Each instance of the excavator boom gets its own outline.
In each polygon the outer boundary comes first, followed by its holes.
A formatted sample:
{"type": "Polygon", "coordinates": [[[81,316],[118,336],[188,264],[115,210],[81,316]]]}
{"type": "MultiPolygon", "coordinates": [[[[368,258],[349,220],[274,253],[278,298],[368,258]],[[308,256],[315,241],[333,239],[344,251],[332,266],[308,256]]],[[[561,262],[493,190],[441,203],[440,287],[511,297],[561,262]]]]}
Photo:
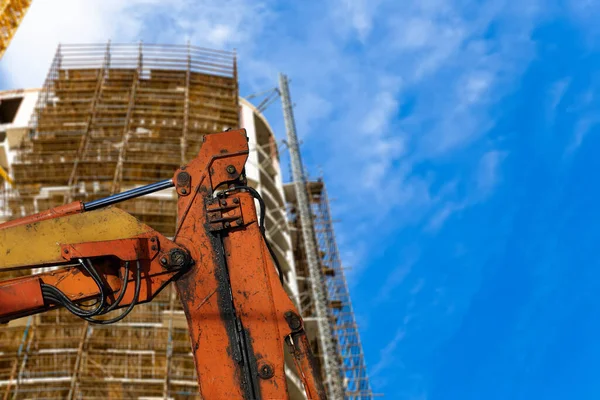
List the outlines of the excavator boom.
{"type": "Polygon", "coordinates": [[[325,399],[325,394],[313,358],[300,315],[282,287],[283,275],[265,237],[264,222],[264,203],[256,191],[245,184],[244,167],[249,152],[245,130],[234,130],[206,136],[198,157],[176,171],[173,178],[106,198],[85,203],[77,202],[0,225],[0,271],[53,266],[60,268],[42,273],[0,282],[0,323],[61,307],[90,322],[104,324],[115,322],[125,317],[136,304],[151,301],[170,281],[175,284],[186,315],[201,397],[205,399],[288,399],[285,370],[284,347],[289,350],[309,399],[325,399]],[[122,210],[110,206],[115,203],[174,186],[178,196],[178,216],[175,236],[170,240],[122,210]],[[261,208],[259,217],[255,207],[255,199],[261,208]],[[114,315],[116,309],[125,309],[119,315],[114,315]]]}

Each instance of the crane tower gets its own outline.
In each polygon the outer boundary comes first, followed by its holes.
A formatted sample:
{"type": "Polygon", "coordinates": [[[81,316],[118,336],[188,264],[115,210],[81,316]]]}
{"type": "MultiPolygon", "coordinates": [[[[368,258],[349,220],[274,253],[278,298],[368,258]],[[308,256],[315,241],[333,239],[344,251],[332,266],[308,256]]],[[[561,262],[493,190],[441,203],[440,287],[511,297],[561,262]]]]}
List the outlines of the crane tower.
{"type": "Polygon", "coordinates": [[[31,4],[32,0],[0,0],[0,57],[1,59],[14,35],[31,4]]]}

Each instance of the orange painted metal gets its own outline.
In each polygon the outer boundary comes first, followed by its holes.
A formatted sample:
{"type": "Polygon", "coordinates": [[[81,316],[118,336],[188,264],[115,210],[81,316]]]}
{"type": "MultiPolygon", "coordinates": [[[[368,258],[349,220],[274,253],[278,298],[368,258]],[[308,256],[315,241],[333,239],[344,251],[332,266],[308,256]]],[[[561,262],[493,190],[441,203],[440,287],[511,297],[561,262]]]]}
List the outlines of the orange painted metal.
{"type": "Polygon", "coordinates": [[[168,256],[169,251],[182,248],[156,232],[151,232],[134,238],[126,239],[119,239],[106,241],[90,242],[71,244],[61,244],[62,256],[66,261],[81,258],[97,257],[111,255],[116,257],[123,261],[146,260],[153,260],[157,255],[164,256],[168,256]]]}
{"type": "Polygon", "coordinates": [[[258,225],[254,200],[249,193],[239,193],[225,200],[230,203],[237,199],[245,222],[242,227],[232,229],[223,240],[230,279],[231,290],[238,315],[252,343],[252,349],[255,355],[258,374],[264,366],[274,367],[273,378],[259,380],[261,396],[268,399],[281,397],[283,393],[281,388],[285,388],[284,355],[284,346],[287,338],[293,354],[299,358],[296,365],[302,367],[301,377],[310,399],[325,399],[324,389],[317,379],[308,344],[298,312],[281,285],[275,266],[258,225]]]}
{"type": "MultiPolygon", "coordinates": [[[[125,261],[140,261],[142,284],[137,303],[148,302],[160,292],[179,271],[171,270],[161,264],[160,259],[169,259],[168,252],[173,249],[183,249],[154,230],[140,237],[130,239],[62,245],[65,260],[84,258],[90,258],[95,268],[103,279],[108,295],[107,303],[111,305],[123,285],[122,276],[125,270],[124,265],[118,258],[125,261]],[[156,250],[152,250],[152,246],[156,246],[156,250]],[[146,243],[150,248],[146,249],[146,243]]],[[[45,311],[54,307],[53,304],[36,301],[31,303],[21,301],[22,292],[37,296],[37,290],[41,293],[40,284],[44,283],[56,287],[75,302],[91,299],[99,295],[99,288],[90,276],[77,267],[66,267],[44,273],[22,277],[0,282],[0,290],[3,294],[0,312],[0,322],[45,311]]],[[[135,284],[135,276],[138,262],[132,262],[130,266],[127,289],[122,300],[119,304],[119,308],[127,306],[134,300],[135,284]]]]}
{"type": "Polygon", "coordinates": [[[284,345],[288,343],[299,367],[304,368],[300,374],[310,399],[325,399],[324,391],[315,369],[307,339],[301,324],[293,331],[285,316],[293,313],[301,321],[296,309],[283,289],[259,228],[253,198],[247,192],[235,192],[225,199],[214,198],[214,190],[230,184],[239,177],[247,158],[248,148],[245,131],[239,130],[206,137],[199,156],[184,169],[191,175],[192,195],[178,198],[179,224],[175,241],[192,251],[192,257],[200,262],[175,282],[187,317],[199,384],[201,398],[285,399],[289,397],[285,378],[284,345]]]}
{"type": "Polygon", "coordinates": [[[0,315],[9,316],[15,315],[21,310],[34,310],[43,307],[44,303],[39,278],[37,279],[31,279],[24,281],[19,281],[6,283],[0,286],[0,315]]]}
{"type": "Polygon", "coordinates": [[[199,194],[203,197],[212,194],[215,189],[224,184],[239,178],[248,156],[248,150],[247,137],[243,129],[205,136],[198,156],[187,165],[176,171],[172,181],[177,182],[177,176],[184,171],[191,175],[191,195],[180,197],[178,203],[178,224],[175,237],[180,237],[179,232],[185,221],[192,205],[196,203],[199,194]]]}
{"type": "MultiPolygon", "coordinates": [[[[90,259],[101,276],[111,304],[123,285],[124,262],[131,262],[126,293],[119,306],[124,307],[133,302],[138,259],[143,281],[139,298],[140,303],[149,301],[174,278],[187,319],[198,379],[200,396],[206,400],[226,398],[247,399],[289,399],[285,374],[284,346],[289,346],[309,399],[325,399],[325,394],[316,369],[301,318],[282,286],[259,225],[253,196],[236,185],[244,185],[243,170],[248,154],[247,138],[244,129],[206,136],[197,158],[177,171],[173,179],[179,196],[177,230],[173,242],[149,228],[145,233],[131,238],[107,241],[61,244],[61,251],[65,262],[78,258],[90,259]],[[188,271],[172,269],[183,253],[194,261],[188,271]],[[215,198],[215,191],[222,188],[229,190],[226,196],[215,198]]],[[[0,322],[50,309],[56,305],[44,303],[40,287],[41,283],[54,286],[76,302],[98,297],[99,289],[93,279],[77,267],[67,267],[46,273],[0,282],[0,322]]],[[[80,202],[68,205],[3,225],[0,229],[84,211],[80,202]]]]}
{"type": "Polygon", "coordinates": [[[212,196],[213,190],[226,180],[236,179],[244,166],[248,152],[245,131],[231,131],[216,135],[207,135],[198,156],[184,168],[191,176],[192,194],[178,199],[178,226],[175,241],[190,250],[193,259],[198,260],[195,266],[175,282],[186,315],[197,373],[201,398],[208,399],[228,398],[249,399],[247,378],[244,373],[243,354],[237,339],[238,334],[234,308],[230,295],[227,273],[223,260],[223,255],[216,251],[221,245],[217,237],[206,229],[205,201],[212,196]],[[237,174],[232,176],[220,170],[221,178],[212,176],[216,173],[214,162],[221,154],[226,155],[234,154],[233,160],[224,166],[235,165],[237,174]]]}
{"type": "Polygon", "coordinates": [[[325,391],[322,383],[320,379],[320,374],[317,368],[312,352],[309,341],[302,325],[301,328],[297,329],[288,339],[288,343],[291,350],[296,368],[299,373],[305,389],[306,393],[308,399],[326,399],[325,391]]]}
{"type": "Polygon", "coordinates": [[[80,213],[84,211],[83,203],[81,201],[77,201],[50,209],[40,213],[31,215],[26,217],[10,221],[0,224],[0,230],[20,225],[24,225],[58,217],[80,213]]]}

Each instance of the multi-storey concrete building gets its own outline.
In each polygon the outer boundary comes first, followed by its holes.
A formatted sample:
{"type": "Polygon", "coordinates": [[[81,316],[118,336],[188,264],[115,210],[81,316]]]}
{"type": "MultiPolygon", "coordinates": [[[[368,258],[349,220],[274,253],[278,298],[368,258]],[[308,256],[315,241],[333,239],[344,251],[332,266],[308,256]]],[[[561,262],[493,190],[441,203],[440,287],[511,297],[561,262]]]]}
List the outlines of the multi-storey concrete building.
{"type": "MultiPolygon", "coordinates": [[[[263,115],[249,102],[239,97],[235,54],[187,46],[125,45],[79,45],[59,47],[42,89],[0,91],[0,221],[31,214],[75,200],[87,201],[171,177],[173,172],[197,154],[203,136],[239,126],[247,130],[251,152],[245,169],[249,184],[257,189],[265,202],[267,236],[283,270],[285,290],[301,310],[318,365],[330,393],[335,381],[346,400],[368,399],[372,397],[349,295],[336,244],[326,191],[323,182],[306,182],[302,185],[283,185],[277,142],[273,132],[263,115]],[[298,190],[305,190],[309,204],[309,230],[299,215],[298,190]],[[321,310],[326,309],[326,321],[317,312],[313,288],[316,283],[322,288],[321,310]],[[314,258],[306,252],[306,233],[314,240],[314,258]],[[329,363],[325,363],[322,336],[329,337],[329,363]]],[[[138,306],[125,320],[109,326],[89,325],[63,309],[15,321],[0,329],[0,396],[5,399],[58,398],[78,399],[111,398],[166,399],[197,398],[197,385],[185,318],[172,286],[150,303],[138,306]]],[[[123,203],[119,206],[167,236],[173,236],[176,216],[176,194],[172,189],[123,203]]],[[[305,398],[300,381],[291,365],[286,370],[292,400],[305,398]]]]}
{"type": "MultiPolygon", "coordinates": [[[[269,239],[283,269],[285,288],[292,299],[299,299],[277,147],[273,133],[264,117],[248,102],[238,97],[235,54],[188,47],[126,46],[62,46],[58,51],[42,89],[0,92],[0,164],[14,182],[2,181],[0,204],[3,219],[19,217],[78,199],[89,200],[170,177],[175,169],[197,154],[202,136],[239,126],[247,129],[251,151],[246,169],[249,184],[258,189],[267,205],[266,223],[269,239]]],[[[141,305],[122,322],[107,327],[90,325],[61,310],[12,322],[0,331],[0,394],[13,398],[195,398],[197,389],[185,318],[171,287],[149,304],[141,305]]],[[[170,237],[175,226],[176,196],[172,189],[122,204],[122,208],[170,237]]],[[[293,398],[303,398],[301,383],[289,368],[287,373],[293,398]]]]}

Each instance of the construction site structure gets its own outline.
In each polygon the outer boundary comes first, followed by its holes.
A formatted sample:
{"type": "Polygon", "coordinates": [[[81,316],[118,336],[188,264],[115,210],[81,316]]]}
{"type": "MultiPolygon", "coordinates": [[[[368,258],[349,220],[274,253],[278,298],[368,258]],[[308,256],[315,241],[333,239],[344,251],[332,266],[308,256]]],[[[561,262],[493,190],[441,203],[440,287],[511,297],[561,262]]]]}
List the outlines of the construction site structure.
{"type": "Polygon", "coordinates": [[[0,0],[0,57],[1,59],[14,35],[25,15],[31,4],[32,0],[0,0]]]}
{"type": "MultiPolygon", "coordinates": [[[[293,300],[299,300],[291,236],[286,217],[286,206],[277,147],[272,130],[266,121],[251,104],[239,98],[235,54],[189,46],[125,45],[93,45],[59,46],[41,91],[0,92],[0,115],[7,115],[0,127],[4,166],[15,183],[1,182],[0,208],[4,219],[16,218],[75,200],[90,201],[110,194],[171,177],[174,170],[196,155],[205,135],[240,126],[247,130],[251,152],[246,168],[248,183],[259,190],[267,206],[266,223],[267,235],[283,270],[285,289],[293,300]]],[[[64,309],[14,321],[0,329],[0,396],[4,399],[102,399],[106,398],[177,399],[199,398],[185,317],[172,287],[168,287],[151,303],[140,305],[124,320],[110,326],[99,326],[83,322],[64,309]]],[[[176,195],[173,189],[123,203],[121,207],[168,237],[175,233],[176,195]]],[[[293,367],[286,369],[291,399],[304,399],[302,385],[293,367]]]]}
{"type": "Polygon", "coordinates": [[[328,197],[323,181],[309,181],[302,161],[287,75],[280,74],[279,91],[282,101],[293,182],[285,186],[285,190],[294,247],[295,259],[300,297],[300,306],[305,322],[313,325],[307,331],[315,334],[314,352],[321,356],[324,380],[329,398],[335,399],[360,400],[372,399],[373,395],[368,376],[358,328],[354,315],[349,291],[336,241],[328,197]]]}
{"type": "MultiPolygon", "coordinates": [[[[0,91],[0,204],[0,221],[20,217],[76,200],[88,201],[170,177],[174,170],[196,155],[205,135],[236,127],[246,128],[251,149],[246,169],[247,182],[258,190],[266,203],[266,233],[283,270],[285,290],[303,314],[319,368],[333,399],[368,399],[372,397],[350,299],[336,243],[324,183],[308,181],[302,166],[286,77],[282,77],[282,95],[292,159],[298,169],[292,184],[283,185],[278,148],[274,133],[258,107],[239,97],[235,54],[190,46],[120,45],[109,44],[59,46],[41,90],[0,91]],[[294,133],[290,141],[290,126],[294,133]]],[[[3,399],[114,398],[173,399],[199,398],[185,317],[170,286],[151,303],[138,306],[125,320],[110,326],[89,325],[63,309],[12,322],[0,330],[0,395],[3,399]]],[[[176,194],[170,189],[121,204],[122,208],[169,237],[175,232],[176,194]]],[[[292,363],[285,369],[292,400],[306,398],[292,363]]]]}
{"type": "MultiPolygon", "coordinates": [[[[13,90],[0,92],[0,200],[0,204],[8,205],[8,197],[9,193],[6,189],[13,184],[12,177],[7,173],[13,161],[15,152],[11,150],[17,147],[21,140],[29,131],[28,124],[36,104],[39,92],[38,88],[30,90],[13,90]]],[[[7,219],[11,216],[6,213],[7,207],[0,207],[0,221],[7,219]]]]}

